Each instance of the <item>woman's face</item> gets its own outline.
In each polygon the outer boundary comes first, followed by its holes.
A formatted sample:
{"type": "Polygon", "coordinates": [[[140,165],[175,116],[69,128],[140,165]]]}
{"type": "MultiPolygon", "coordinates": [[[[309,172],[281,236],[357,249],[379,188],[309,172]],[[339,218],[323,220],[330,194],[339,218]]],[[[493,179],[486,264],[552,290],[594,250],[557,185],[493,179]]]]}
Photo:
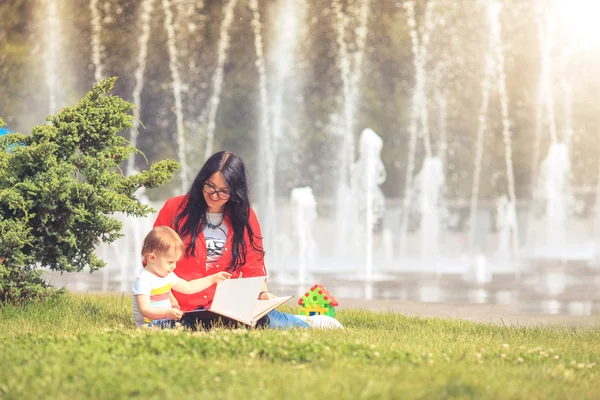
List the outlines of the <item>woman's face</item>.
{"type": "Polygon", "coordinates": [[[207,179],[203,187],[203,195],[208,207],[208,212],[222,212],[230,196],[230,191],[225,181],[221,172],[217,172],[207,179]]]}

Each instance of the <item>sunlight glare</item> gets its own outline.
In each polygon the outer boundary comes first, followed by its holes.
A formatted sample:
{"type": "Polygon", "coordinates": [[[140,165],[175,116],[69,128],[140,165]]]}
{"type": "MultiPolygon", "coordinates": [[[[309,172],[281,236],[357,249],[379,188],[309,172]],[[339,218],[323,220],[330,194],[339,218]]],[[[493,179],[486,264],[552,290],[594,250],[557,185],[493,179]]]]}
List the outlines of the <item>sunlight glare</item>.
{"type": "Polygon", "coordinates": [[[565,36],[568,37],[570,45],[586,50],[592,48],[598,48],[600,44],[600,22],[598,18],[600,14],[600,0],[556,0],[555,14],[558,23],[565,32],[565,36]]]}

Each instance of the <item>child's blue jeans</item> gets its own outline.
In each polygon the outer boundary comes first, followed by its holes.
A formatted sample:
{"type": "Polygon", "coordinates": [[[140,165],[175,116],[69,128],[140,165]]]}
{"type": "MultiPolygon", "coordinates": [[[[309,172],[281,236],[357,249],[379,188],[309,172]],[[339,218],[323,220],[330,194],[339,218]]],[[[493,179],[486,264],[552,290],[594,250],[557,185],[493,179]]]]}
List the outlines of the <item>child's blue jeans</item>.
{"type": "Polygon", "coordinates": [[[176,320],[166,319],[160,319],[158,320],[154,320],[148,323],[149,328],[150,327],[155,327],[161,329],[170,329],[175,327],[176,320]]]}

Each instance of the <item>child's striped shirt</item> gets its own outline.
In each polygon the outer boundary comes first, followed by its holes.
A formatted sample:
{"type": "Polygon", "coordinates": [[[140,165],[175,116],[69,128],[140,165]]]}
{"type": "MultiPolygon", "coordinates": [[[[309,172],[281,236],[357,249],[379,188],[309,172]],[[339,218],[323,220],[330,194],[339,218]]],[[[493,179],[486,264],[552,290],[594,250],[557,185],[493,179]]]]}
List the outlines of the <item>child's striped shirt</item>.
{"type": "Polygon", "coordinates": [[[178,282],[179,278],[172,272],[165,277],[159,277],[143,269],[140,272],[133,286],[132,293],[132,306],[135,323],[140,327],[152,321],[143,317],[139,311],[136,299],[136,295],[145,295],[149,296],[153,308],[162,308],[167,309],[171,307],[170,300],[171,287],[178,282]]]}

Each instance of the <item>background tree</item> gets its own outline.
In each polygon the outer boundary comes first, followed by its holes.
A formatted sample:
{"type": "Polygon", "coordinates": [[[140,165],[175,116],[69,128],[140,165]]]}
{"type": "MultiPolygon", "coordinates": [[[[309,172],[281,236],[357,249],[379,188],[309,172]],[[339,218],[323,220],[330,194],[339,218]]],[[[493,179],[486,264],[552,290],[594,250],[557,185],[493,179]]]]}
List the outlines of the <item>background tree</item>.
{"type": "Polygon", "coordinates": [[[133,118],[129,113],[134,106],[119,97],[107,94],[114,87],[115,77],[101,81],[77,106],[63,108],[58,115],[48,117],[46,125],[35,127],[30,135],[12,134],[4,136],[0,141],[0,263],[0,301],[11,301],[46,295],[52,291],[41,279],[39,268],[44,267],[59,271],[71,272],[82,271],[87,265],[91,271],[103,268],[106,264],[95,256],[94,251],[99,242],[110,243],[119,237],[122,224],[110,216],[117,211],[136,217],[145,216],[154,210],[138,201],[134,193],[141,187],[154,188],[170,180],[179,166],[177,162],[170,160],[157,161],[149,169],[131,176],[124,176],[118,165],[138,151],[118,133],[131,127],[133,118]]]}

